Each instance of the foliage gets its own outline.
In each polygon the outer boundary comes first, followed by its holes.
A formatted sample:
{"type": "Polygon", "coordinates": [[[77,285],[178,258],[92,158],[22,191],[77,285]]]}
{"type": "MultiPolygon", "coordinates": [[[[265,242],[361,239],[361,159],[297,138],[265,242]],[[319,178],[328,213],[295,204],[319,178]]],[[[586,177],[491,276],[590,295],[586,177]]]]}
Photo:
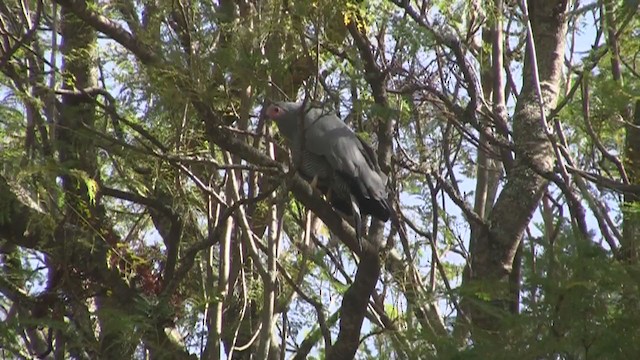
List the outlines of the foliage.
{"type": "Polygon", "coordinates": [[[151,1],[9,0],[0,4],[0,353],[4,358],[313,359],[514,359],[630,359],[640,352],[640,190],[640,77],[638,1],[529,1],[526,17],[521,2],[489,1],[216,1],[151,1]],[[387,225],[368,220],[366,247],[358,248],[349,217],[339,214],[299,177],[276,127],[261,115],[264,103],[284,99],[328,103],[377,153],[397,213],[387,225]],[[531,21],[540,79],[533,79],[526,21],[531,21]],[[544,12],[567,5],[560,23],[544,12]],[[540,105],[536,80],[545,102],[540,105]]]}

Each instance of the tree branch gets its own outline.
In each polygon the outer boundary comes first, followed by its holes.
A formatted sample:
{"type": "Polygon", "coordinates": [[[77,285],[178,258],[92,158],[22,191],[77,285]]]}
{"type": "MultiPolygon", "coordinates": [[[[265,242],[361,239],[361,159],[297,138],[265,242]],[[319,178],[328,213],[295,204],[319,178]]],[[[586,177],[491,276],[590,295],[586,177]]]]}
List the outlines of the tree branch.
{"type": "Polygon", "coordinates": [[[77,16],[98,31],[106,35],[134,54],[139,59],[144,63],[150,65],[156,65],[161,64],[163,60],[146,44],[130,33],[117,23],[91,10],[86,2],[82,0],[53,0],[58,4],[70,10],[77,16]]]}

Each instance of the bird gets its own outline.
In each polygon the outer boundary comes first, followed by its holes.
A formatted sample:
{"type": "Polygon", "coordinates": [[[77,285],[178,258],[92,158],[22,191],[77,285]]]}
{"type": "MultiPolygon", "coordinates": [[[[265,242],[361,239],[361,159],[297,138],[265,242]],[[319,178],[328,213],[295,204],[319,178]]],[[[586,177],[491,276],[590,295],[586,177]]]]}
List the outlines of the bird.
{"type": "Polygon", "coordinates": [[[325,195],[333,208],[344,214],[353,216],[358,245],[362,250],[362,216],[370,215],[384,222],[389,220],[392,210],[387,198],[386,176],[381,172],[376,155],[372,147],[356,134],[331,110],[304,102],[276,102],[265,106],[264,114],[276,123],[280,134],[285,138],[291,152],[293,164],[304,179],[310,182],[325,195]]]}

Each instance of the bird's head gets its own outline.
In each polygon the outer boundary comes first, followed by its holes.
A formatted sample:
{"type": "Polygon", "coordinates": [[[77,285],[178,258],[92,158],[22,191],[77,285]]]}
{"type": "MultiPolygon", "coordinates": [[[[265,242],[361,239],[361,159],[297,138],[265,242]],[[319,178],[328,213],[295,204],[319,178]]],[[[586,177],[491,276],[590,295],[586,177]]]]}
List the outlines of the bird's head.
{"type": "Polygon", "coordinates": [[[296,136],[301,114],[301,108],[302,104],[291,102],[277,102],[267,106],[264,112],[266,117],[276,122],[280,132],[284,137],[290,140],[296,136]]]}
{"type": "Polygon", "coordinates": [[[278,124],[289,119],[293,119],[298,112],[301,106],[301,103],[287,102],[277,102],[268,106],[264,114],[269,118],[276,121],[278,124]]]}

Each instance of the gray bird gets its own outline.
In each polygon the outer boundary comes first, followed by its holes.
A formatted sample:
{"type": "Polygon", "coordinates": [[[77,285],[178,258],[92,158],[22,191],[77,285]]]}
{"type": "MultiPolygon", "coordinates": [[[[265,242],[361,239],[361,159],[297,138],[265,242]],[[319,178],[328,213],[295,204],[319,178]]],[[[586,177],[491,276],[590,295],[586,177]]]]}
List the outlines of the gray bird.
{"type": "Polygon", "coordinates": [[[390,218],[391,210],[387,198],[386,180],[379,167],[375,153],[371,147],[359,137],[332,111],[309,105],[303,107],[303,103],[285,102],[278,102],[268,106],[263,114],[275,121],[281,133],[287,141],[291,150],[293,163],[304,178],[309,181],[325,194],[333,207],[343,213],[354,217],[357,239],[361,248],[362,226],[362,216],[369,214],[385,222],[390,218]],[[304,131],[300,131],[302,124],[304,131]]]}

